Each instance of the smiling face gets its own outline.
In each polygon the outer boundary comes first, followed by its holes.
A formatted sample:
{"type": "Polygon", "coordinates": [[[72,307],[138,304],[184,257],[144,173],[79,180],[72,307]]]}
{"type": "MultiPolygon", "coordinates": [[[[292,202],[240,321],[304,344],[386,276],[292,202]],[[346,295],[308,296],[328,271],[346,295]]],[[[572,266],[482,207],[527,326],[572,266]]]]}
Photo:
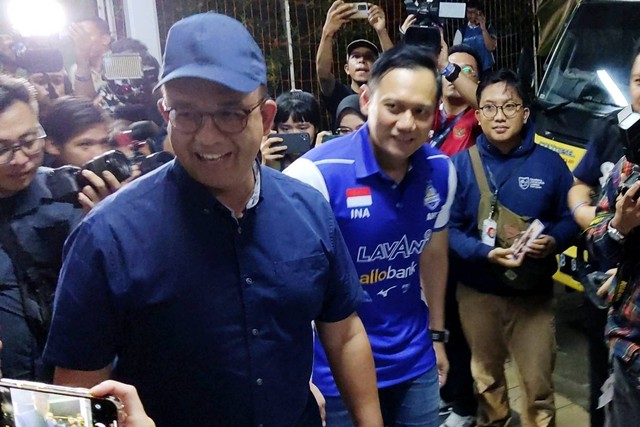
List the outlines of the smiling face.
{"type": "Polygon", "coordinates": [[[367,82],[369,78],[371,68],[376,59],[376,55],[371,49],[364,47],[359,47],[352,50],[344,67],[345,71],[353,81],[361,85],[367,82]]]}
{"type": "Polygon", "coordinates": [[[237,92],[223,86],[205,80],[192,78],[183,78],[168,82],[164,87],[163,112],[165,119],[169,121],[168,134],[177,159],[193,179],[208,187],[214,195],[235,191],[239,189],[253,188],[253,163],[257,155],[263,135],[267,134],[270,130],[276,108],[275,102],[268,100],[248,114],[246,127],[242,131],[230,134],[221,132],[210,116],[205,116],[201,128],[194,132],[185,132],[176,128],[169,120],[169,114],[165,109],[175,109],[182,112],[203,112],[216,114],[249,109],[258,104],[263,96],[263,90],[260,88],[248,94],[237,92]]]}
{"type": "MultiPolygon", "coordinates": [[[[32,139],[37,132],[38,121],[36,113],[29,105],[21,101],[16,101],[0,113],[0,148],[12,146],[19,140],[32,139]]],[[[13,153],[13,159],[8,163],[0,165],[0,198],[11,196],[29,186],[35,177],[38,167],[43,163],[43,151],[28,157],[21,149],[13,153]]]]}
{"type": "Polygon", "coordinates": [[[368,116],[368,125],[370,133],[370,138],[376,158],[381,165],[390,164],[403,168],[408,162],[408,158],[424,144],[432,127],[434,114],[437,103],[437,87],[435,74],[428,68],[419,67],[414,69],[399,68],[393,69],[383,76],[374,87],[368,88],[363,96],[362,112],[368,116]]]}
{"type": "Polygon", "coordinates": [[[490,142],[503,152],[508,152],[519,145],[522,141],[521,132],[529,116],[529,109],[522,106],[523,100],[518,94],[516,90],[504,82],[499,82],[485,87],[481,94],[479,105],[480,109],[476,111],[475,115],[482,129],[483,133],[490,142]],[[507,117],[502,109],[497,109],[496,115],[491,118],[487,117],[481,109],[485,106],[492,105],[496,107],[503,107],[509,104],[514,104],[519,105],[514,113],[511,117],[507,117]]]}

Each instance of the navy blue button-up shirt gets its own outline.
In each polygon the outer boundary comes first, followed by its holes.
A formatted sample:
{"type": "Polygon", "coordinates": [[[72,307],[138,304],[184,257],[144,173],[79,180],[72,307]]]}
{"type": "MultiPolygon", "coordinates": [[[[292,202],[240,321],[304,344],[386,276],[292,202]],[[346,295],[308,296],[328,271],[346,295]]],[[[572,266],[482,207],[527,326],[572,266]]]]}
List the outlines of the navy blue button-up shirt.
{"type": "Polygon", "coordinates": [[[116,359],[114,378],[136,385],[148,412],[158,426],[199,425],[278,426],[301,425],[306,410],[319,411],[309,396],[313,336],[310,321],[340,321],[355,311],[361,295],[358,278],[330,207],[318,191],[268,168],[262,169],[259,201],[238,220],[175,161],[149,175],[138,180],[99,205],[74,232],[68,244],[58,292],[52,328],[45,354],[46,361],[67,369],[98,370],[116,359]]]}

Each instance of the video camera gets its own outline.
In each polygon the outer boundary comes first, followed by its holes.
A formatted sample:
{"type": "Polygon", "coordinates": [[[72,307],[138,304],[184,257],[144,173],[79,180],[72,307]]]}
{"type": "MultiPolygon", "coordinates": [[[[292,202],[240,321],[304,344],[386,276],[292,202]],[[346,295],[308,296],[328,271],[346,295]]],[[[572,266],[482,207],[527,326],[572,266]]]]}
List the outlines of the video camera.
{"type": "Polygon", "coordinates": [[[47,177],[47,185],[51,192],[54,200],[78,205],[77,194],[86,186],[91,184],[80,172],[85,169],[91,171],[100,177],[104,171],[108,171],[114,175],[117,180],[121,182],[131,177],[135,168],[143,175],[174,159],[174,155],[168,152],[162,151],[150,154],[143,153],[143,149],[148,139],[155,135],[157,128],[152,122],[138,122],[132,124],[128,129],[115,135],[114,139],[119,146],[123,146],[123,141],[127,140],[132,152],[131,156],[127,157],[122,151],[116,149],[108,151],[94,158],[80,167],[68,165],[50,170],[47,177]]]}
{"type": "Polygon", "coordinates": [[[109,107],[114,107],[121,104],[129,105],[134,104],[147,104],[152,95],[152,91],[159,74],[159,64],[151,55],[146,52],[142,54],[138,53],[113,53],[103,56],[104,78],[106,80],[108,89],[102,93],[103,99],[109,107]]]}
{"type": "Polygon", "coordinates": [[[466,12],[466,7],[465,3],[442,2],[439,0],[405,0],[405,7],[408,14],[412,14],[416,16],[416,22],[407,29],[404,38],[405,43],[424,46],[432,50],[437,54],[440,52],[440,43],[441,39],[440,32],[441,25],[440,18],[465,18],[466,12]]]}

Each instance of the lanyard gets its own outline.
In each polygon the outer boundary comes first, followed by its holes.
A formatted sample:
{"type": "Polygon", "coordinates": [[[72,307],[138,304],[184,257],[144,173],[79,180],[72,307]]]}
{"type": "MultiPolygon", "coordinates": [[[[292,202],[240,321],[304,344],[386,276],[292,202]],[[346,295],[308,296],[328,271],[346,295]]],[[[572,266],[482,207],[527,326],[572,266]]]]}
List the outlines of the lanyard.
{"type": "MultiPolygon", "coordinates": [[[[460,113],[443,129],[433,136],[430,142],[430,145],[435,148],[440,148],[455,125],[462,117],[468,110],[468,108],[460,113]]],[[[446,121],[446,114],[443,110],[443,117],[446,121]]]]}
{"type": "Polygon", "coordinates": [[[489,218],[492,218],[498,201],[498,193],[504,186],[520,169],[524,164],[530,155],[533,151],[532,149],[511,171],[502,181],[498,186],[496,183],[493,174],[490,168],[487,163],[483,162],[487,170],[488,174],[489,180],[495,189],[492,194],[490,211],[489,214],[489,218]]]}

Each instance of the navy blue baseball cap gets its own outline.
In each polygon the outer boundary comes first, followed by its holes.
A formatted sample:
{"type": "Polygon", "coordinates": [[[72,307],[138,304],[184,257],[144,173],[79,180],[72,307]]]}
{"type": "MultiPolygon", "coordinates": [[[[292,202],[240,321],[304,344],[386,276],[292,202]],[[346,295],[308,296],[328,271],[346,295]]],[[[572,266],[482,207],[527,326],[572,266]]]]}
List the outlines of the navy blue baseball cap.
{"type": "Polygon", "coordinates": [[[154,90],[172,80],[180,78],[199,78],[223,85],[233,90],[244,93],[250,93],[267,82],[265,61],[261,50],[247,29],[238,21],[225,15],[209,12],[194,15],[180,20],[171,27],[168,33],[164,52],[162,73],[159,81],[154,90]]]}

